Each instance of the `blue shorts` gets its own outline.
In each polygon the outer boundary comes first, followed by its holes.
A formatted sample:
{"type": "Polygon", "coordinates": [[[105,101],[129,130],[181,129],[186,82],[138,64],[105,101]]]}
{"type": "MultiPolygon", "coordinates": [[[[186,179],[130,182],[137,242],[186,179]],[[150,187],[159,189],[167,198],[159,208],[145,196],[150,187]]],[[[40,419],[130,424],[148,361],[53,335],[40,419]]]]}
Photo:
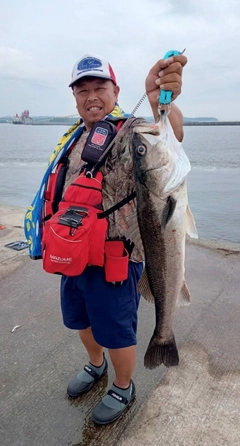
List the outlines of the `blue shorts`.
{"type": "Polygon", "coordinates": [[[82,330],[91,326],[94,337],[97,343],[106,348],[114,349],[128,347],[137,343],[136,337],[137,327],[137,313],[140,297],[137,288],[137,284],[142,273],[143,269],[143,263],[129,262],[129,272],[128,279],[119,287],[105,281],[104,269],[96,266],[88,266],[80,276],[72,277],[62,276],[61,283],[61,306],[64,325],[71,329],[82,330]]]}

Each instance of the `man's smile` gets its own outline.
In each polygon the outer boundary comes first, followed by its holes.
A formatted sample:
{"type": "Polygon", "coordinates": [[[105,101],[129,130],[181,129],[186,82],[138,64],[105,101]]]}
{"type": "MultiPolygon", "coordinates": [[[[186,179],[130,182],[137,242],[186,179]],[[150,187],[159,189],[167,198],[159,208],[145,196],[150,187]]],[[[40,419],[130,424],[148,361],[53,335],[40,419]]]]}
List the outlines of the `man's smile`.
{"type": "Polygon", "coordinates": [[[88,107],[87,110],[90,111],[99,111],[103,108],[99,106],[90,106],[92,107],[88,107]]]}

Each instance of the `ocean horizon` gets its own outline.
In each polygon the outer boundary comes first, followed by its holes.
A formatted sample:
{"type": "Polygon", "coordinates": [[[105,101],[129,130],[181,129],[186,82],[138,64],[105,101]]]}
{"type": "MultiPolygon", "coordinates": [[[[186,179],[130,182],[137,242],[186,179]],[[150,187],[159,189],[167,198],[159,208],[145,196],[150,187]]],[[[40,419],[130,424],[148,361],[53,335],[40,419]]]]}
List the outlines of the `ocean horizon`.
{"type": "MultiPolygon", "coordinates": [[[[188,126],[184,128],[184,136],[183,146],[190,160],[192,168],[188,176],[188,188],[189,204],[195,219],[200,238],[228,241],[235,243],[240,243],[240,134],[240,126],[208,126],[204,127],[188,126]]],[[[31,203],[37,191],[51,154],[63,133],[67,130],[68,126],[16,126],[3,123],[0,127],[0,203],[20,207],[27,209],[31,203]]]]}

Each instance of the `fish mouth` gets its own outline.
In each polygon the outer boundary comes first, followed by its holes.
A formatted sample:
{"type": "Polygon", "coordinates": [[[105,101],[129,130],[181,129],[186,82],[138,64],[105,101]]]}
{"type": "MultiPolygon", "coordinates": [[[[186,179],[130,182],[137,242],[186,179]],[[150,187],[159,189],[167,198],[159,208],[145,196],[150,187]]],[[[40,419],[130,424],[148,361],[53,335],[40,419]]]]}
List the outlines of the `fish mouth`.
{"type": "Polygon", "coordinates": [[[145,174],[149,172],[161,170],[163,166],[159,166],[161,167],[153,167],[145,170],[144,173],[145,174]]]}
{"type": "Polygon", "coordinates": [[[139,135],[143,135],[145,139],[145,135],[155,136],[159,136],[160,134],[159,128],[158,124],[152,124],[149,123],[145,124],[139,125],[134,128],[134,132],[139,135]]]}

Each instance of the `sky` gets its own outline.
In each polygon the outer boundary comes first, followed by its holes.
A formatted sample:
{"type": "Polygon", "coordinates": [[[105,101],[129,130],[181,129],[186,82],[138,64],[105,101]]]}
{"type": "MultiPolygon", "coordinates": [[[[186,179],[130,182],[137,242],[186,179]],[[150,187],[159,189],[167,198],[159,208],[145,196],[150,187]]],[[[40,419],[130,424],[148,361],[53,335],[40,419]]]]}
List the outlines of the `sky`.
{"type": "MultiPolygon", "coordinates": [[[[69,86],[73,64],[86,53],[92,53],[106,58],[114,68],[120,88],[119,104],[129,114],[145,92],[145,79],[151,67],[170,50],[185,50],[188,62],[183,71],[183,81],[182,92],[176,101],[185,117],[215,117],[221,120],[240,120],[240,59],[239,54],[240,32],[240,0],[122,0],[118,1],[100,0],[1,0],[0,7],[1,18],[0,37],[0,116],[20,114],[24,109],[29,109],[31,116],[44,115],[69,116],[77,113],[74,99],[69,86]]],[[[151,116],[151,110],[146,98],[136,115],[151,116]]]]}

